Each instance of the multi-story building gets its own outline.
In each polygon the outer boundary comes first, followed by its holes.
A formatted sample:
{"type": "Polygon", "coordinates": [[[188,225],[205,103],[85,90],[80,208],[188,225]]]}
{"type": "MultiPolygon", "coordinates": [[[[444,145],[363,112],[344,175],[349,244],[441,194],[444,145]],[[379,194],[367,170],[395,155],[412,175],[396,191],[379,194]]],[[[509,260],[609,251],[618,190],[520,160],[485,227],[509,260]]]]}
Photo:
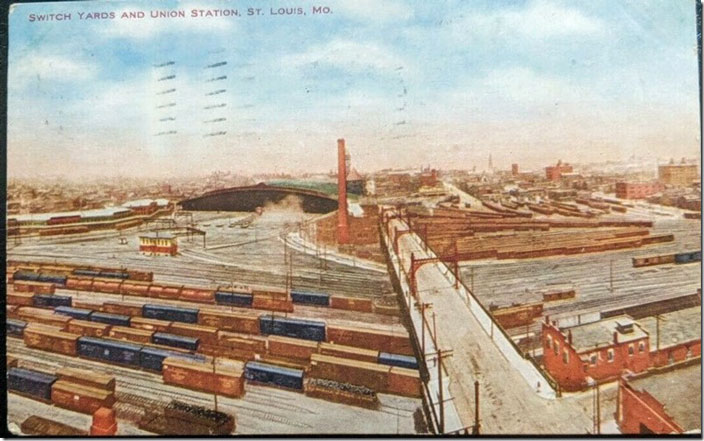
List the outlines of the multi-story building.
{"type": "Polygon", "coordinates": [[[560,159],[555,166],[549,166],[545,168],[546,174],[546,178],[551,181],[560,181],[562,174],[569,173],[573,173],[573,168],[570,164],[566,163],[563,164],[560,159]]]}
{"type": "Polygon", "coordinates": [[[663,190],[663,185],[659,182],[655,181],[653,182],[617,182],[615,188],[616,197],[623,199],[644,199],[663,190]]]}
{"type": "Polygon", "coordinates": [[[546,369],[563,390],[574,391],[586,388],[590,379],[597,381],[616,378],[626,369],[635,372],[641,372],[649,366],[649,334],[626,314],[608,319],[560,330],[555,324],[543,323],[543,361],[546,369]]]}
{"type": "Polygon", "coordinates": [[[592,380],[599,382],[616,379],[626,371],[637,373],[642,372],[652,367],[661,367],[683,362],[701,356],[701,308],[698,306],[670,312],[654,317],[644,317],[637,322],[625,314],[585,324],[569,327],[559,328],[554,322],[550,323],[547,318],[542,327],[543,351],[543,361],[545,368],[564,391],[584,390],[592,380]]]}
{"type": "Polygon", "coordinates": [[[692,185],[695,181],[699,180],[697,165],[693,164],[674,164],[672,160],[670,164],[658,166],[658,178],[661,183],[666,185],[681,186],[687,186],[692,185]]]}

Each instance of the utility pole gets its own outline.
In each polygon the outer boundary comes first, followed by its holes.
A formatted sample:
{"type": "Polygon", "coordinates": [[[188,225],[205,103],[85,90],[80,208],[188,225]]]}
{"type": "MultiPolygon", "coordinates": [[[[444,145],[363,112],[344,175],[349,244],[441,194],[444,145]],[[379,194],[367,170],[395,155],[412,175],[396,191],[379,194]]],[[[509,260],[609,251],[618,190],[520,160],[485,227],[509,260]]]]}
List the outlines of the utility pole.
{"type": "Polygon", "coordinates": [[[611,259],[610,262],[610,287],[609,289],[612,294],[614,290],[613,285],[613,259],[611,259]]]}
{"type": "Polygon", "coordinates": [[[444,403],[443,392],[442,369],[442,359],[452,355],[452,350],[445,350],[437,349],[437,356],[436,360],[438,369],[438,382],[439,416],[440,414],[439,429],[440,435],[444,434],[444,427],[445,423],[444,418],[444,403]]]}
{"type": "Polygon", "coordinates": [[[216,366],[215,368],[216,361],[216,357],[217,356],[213,355],[212,360],[213,385],[214,401],[214,409],[217,413],[218,409],[217,392],[217,383],[216,366]]]}
{"type": "Polygon", "coordinates": [[[419,305],[422,318],[421,339],[421,348],[423,359],[425,359],[425,329],[427,325],[425,317],[425,309],[432,307],[432,303],[421,303],[419,305]]]}
{"type": "Polygon", "coordinates": [[[474,266],[472,266],[471,269],[471,289],[473,295],[474,293],[474,266]]]}
{"type": "Polygon", "coordinates": [[[479,383],[476,379],[474,383],[475,397],[475,424],[473,430],[473,434],[479,436],[480,432],[479,411],[479,383]]]}

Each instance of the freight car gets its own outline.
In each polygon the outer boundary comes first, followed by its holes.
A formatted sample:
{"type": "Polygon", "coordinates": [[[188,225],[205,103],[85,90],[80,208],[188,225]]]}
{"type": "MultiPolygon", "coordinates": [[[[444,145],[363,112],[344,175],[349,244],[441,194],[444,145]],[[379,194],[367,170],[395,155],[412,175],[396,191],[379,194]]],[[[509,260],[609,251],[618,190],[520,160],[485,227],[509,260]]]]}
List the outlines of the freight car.
{"type": "Polygon", "coordinates": [[[326,293],[311,292],[307,291],[291,290],[291,296],[293,303],[302,304],[307,304],[319,306],[330,306],[330,295],[326,293]]]}
{"type": "Polygon", "coordinates": [[[142,310],[142,317],[162,320],[183,322],[188,323],[198,323],[198,309],[190,308],[184,308],[165,305],[145,304],[142,310]]]}
{"type": "Polygon", "coordinates": [[[139,367],[141,346],[133,344],[91,337],[80,337],[78,340],[77,351],[79,356],[123,365],[139,367]]]}
{"type": "Polygon", "coordinates": [[[680,253],[674,255],[675,264],[679,264],[697,262],[701,261],[701,250],[697,251],[680,253]]]}
{"type": "Polygon", "coordinates": [[[8,373],[7,384],[7,389],[21,395],[47,402],[51,402],[51,387],[57,380],[56,376],[21,368],[11,368],[8,373]]]}
{"type": "Polygon", "coordinates": [[[52,217],[46,221],[47,225],[56,225],[65,224],[76,223],[81,221],[81,215],[70,215],[68,216],[58,216],[52,217]]]}
{"type": "Polygon", "coordinates": [[[381,364],[406,368],[411,369],[418,369],[418,364],[416,358],[411,356],[407,356],[403,355],[380,352],[378,358],[378,363],[381,364]]]}
{"type": "Polygon", "coordinates": [[[90,317],[93,312],[92,310],[77,308],[66,306],[59,306],[54,309],[54,312],[59,314],[66,315],[70,316],[70,317],[82,320],[90,320],[90,317]]]}
{"type": "Polygon", "coordinates": [[[163,363],[166,358],[180,358],[194,361],[203,362],[205,361],[205,357],[200,354],[192,354],[166,350],[158,348],[147,347],[143,347],[140,352],[139,364],[144,369],[152,371],[162,372],[163,367],[163,363]]]}
{"type": "Polygon", "coordinates": [[[178,335],[160,332],[155,332],[152,336],[152,343],[160,345],[169,346],[195,351],[197,350],[200,340],[196,338],[178,335]]]}
{"type": "Polygon", "coordinates": [[[265,315],[260,317],[259,321],[260,325],[260,332],[263,336],[271,334],[317,341],[325,341],[326,331],[326,324],[323,322],[290,318],[276,317],[272,315],[265,315]]]}
{"type": "Polygon", "coordinates": [[[236,292],[232,292],[220,290],[216,290],[215,293],[215,300],[216,304],[228,305],[244,307],[252,307],[253,297],[251,293],[236,292]]]}
{"type": "Polygon", "coordinates": [[[38,307],[48,307],[52,308],[57,307],[72,307],[72,298],[69,296],[52,295],[40,294],[35,294],[33,298],[33,306],[38,307]]]}
{"type": "Polygon", "coordinates": [[[61,286],[65,286],[67,277],[62,275],[57,274],[38,272],[40,273],[23,270],[18,270],[13,273],[13,280],[22,280],[42,282],[49,283],[53,283],[61,286]]]}
{"type": "Polygon", "coordinates": [[[287,388],[299,390],[303,390],[303,370],[281,367],[264,363],[249,361],[245,366],[245,379],[253,382],[272,385],[287,388]]]}
{"type": "Polygon", "coordinates": [[[675,254],[668,254],[670,255],[651,256],[639,258],[632,258],[632,263],[633,267],[640,267],[657,265],[664,264],[675,263],[675,254]]]}
{"type": "Polygon", "coordinates": [[[131,317],[125,315],[105,313],[99,312],[95,312],[90,315],[90,321],[108,324],[113,325],[129,327],[130,323],[131,317]]]}
{"type": "Polygon", "coordinates": [[[13,336],[22,337],[25,328],[27,324],[27,322],[21,320],[11,319],[6,319],[6,334],[9,336],[13,336]]]}

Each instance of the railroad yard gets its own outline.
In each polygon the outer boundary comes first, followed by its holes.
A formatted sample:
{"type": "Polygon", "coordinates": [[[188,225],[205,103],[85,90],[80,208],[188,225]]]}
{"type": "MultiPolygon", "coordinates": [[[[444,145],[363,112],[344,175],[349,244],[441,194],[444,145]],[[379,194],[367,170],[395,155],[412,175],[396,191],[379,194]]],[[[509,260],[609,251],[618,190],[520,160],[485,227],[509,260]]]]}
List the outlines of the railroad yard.
{"type": "MultiPolygon", "coordinates": [[[[246,291],[244,286],[270,287],[283,290],[290,280],[292,292],[321,293],[330,297],[330,308],[294,300],[294,304],[269,300],[262,306],[217,302],[209,305],[175,296],[135,295],[99,287],[98,277],[90,289],[56,284],[49,301],[67,299],[70,309],[52,303],[39,310],[20,305],[7,312],[11,320],[29,323],[18,336],[8,338],[8,356],[15,358],[15,368],[60,376],[61,368],[76,368],[115,377],[114,409],[119,435],[165,433],[163,416],[154,416],[154,422],[147,423],[151,412],[176,400],[235,416],[234,434],[368,433],[370,425],[377,433],[417,433],[426,430],[418,392],[402,392],[384,393],[387,386],[368,384],[369,388],[357,392],[354,385],[345,398],[314,398],[319,395],[334,397],[345,378],[331,367],[350,359],[346,373],[362,368],[383,372],[377,361],[379,350],[364,349],[365,343],[343,342],[344,330],[334,342],[329,339],[335,329],[358,329],[386,333],[408,342],[388,276],[381,273],[329,262],[286,248],[282,236],[307,216],[301,213],[269,211],[242,227],[236,222],[251,218],[251,213],[193,213],[193,225],[206,233],[206,249],[201,236],[179,238],[180,252],[178,256],[144,256],[135,251],[140,231],[133,229],[89,238],[49,238],[8,245],[8,262],[42,262],[58,266],[124,268],[153,274],[153,283],[199,290],[246,291]],[[200,321],[201,314],[217,314],[255,322],[243,329],[229,327],[228,337],[223,334],[224,319],[210,323],[221,330],[218,342],[202,336],[197,355],[220,376],[232,371],[242,383],[229,393],[212,394],[208,385],[184,386],[166,375],[167,359],[161,373],[96,359],[74,356],[76,348],[60,354],[42,343],[28,348],[29,336],[41,332],[41,327],[61,325],[68,340],[75,341],[68,330],[85,336],[76,343],[79,356],[89,342],[86,335],[101,336],[95,339],[159,347],[186,361],[187,349],[170,349],[157,339],[155,331],[162,328],[178,335],[178,321],[146,319],[148,306],[200,311],[198,325],[192,332],[219,332],[200,321]],[[265,314],[277,321],[291,316],[296,324],[308,320],[328,326],[328,336],[299,338],[259,336],[265,314]],[[270,377],[250,381],[246,362],[253,359],[296,376],[309,377],[311,354],[319,359],[314,378],[332,378],[332,390],[318,380],[272,387],[270,377]],[[213,348],[225,338],[233,345],[221,351],[213,348]],[[362,400],[365,396],[372,400],[363,405],[351,405],[344,400],[362,400]],[[255,350],[248,355],[240,349],[255,346],[269,349],[255,350]],[[358,369],[354,360],[370,360],[358,369]]],[[[88,431],[91,416],[10,393],[9,421],[19,427],[30,415],[39,415],[88,431]]],[[[8,303],[37,306],[39,294],[18,291],[22,282],[31,287],[34,282],[17,281],[8,287],[14,297],[8,303]]],[[[197,369],[187,364],[184,369],[197,369]]],[[[130,278],[119,284],[126,286],[130,278]]]]}

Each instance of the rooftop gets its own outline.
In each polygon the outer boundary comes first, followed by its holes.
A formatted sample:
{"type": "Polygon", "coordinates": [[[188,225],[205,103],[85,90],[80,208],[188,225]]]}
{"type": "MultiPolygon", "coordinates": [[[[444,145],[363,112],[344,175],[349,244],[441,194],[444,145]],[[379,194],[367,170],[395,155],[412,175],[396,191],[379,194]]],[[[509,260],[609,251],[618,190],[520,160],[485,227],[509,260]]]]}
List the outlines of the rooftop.
{"type": "Polygon", "coordinates": [[[169,201],[166,199],[142,199],[136,200],[126,202],[121,206],[131,208],[148,206],[154,203],[160,207],[168,205],[169,201]]]}
{"type": "Polygon", "coordinates": [[[45,222],[54,217],[76,216],[80,216],[84,218],[111,216],[118,213],[122,213],[128,211],[128,209],[124,207],[108,207],[108,208],[85,210],[60,212],[34,213],[15,215],[7,218],[18,220],[18,222],[29,221],[45,222]]]}
{"type": "Polygon", "coordinates": [[[157,239],[155,238],[164,239],[171,239],[175,238],[175,236],[171,234],[167,233],[152,232],[148,233],[142,234],[138,237],[142,238],[157,239]]]}
{"type": "Polygon", "coordinates": [[[677,424],[681,426],[685,432],[701,428],[701,365],[698,363],[688,367],[672,370],[663,374],[650,375],[632,379],[628,382],[635,390],[647,392],[664,405],[665,412],[674,419],[677,424]]]}
{"type": "MultiPolygon", "coordinates": [[[[659,324],[660,340],[659,344],[661,349],[673,346],[685,342],[701,339],[701,307],[697,306],[663,314],[660,315],[659,324]]],[[[639,323],[650,334],[650,347],[651,351],[657,350],[657,338],[658,328],[657,319],[654,315],[640,319],[639,323]]]]}
{"type": "Polygon", "coordinates": [[[582,325],[562,329],[563,333],[572,332],[572,345],[577,352],[587,351],[593,349],[597,346],[608,346],[612,344],[614,332],[618,332],[618,342],[624,342],[636,340],[647,337],[648,333],[643,330],[640,325],[627,315],[618,316],[582,325]],[[633,329],[629,332],[625,332],[628,328],[633,329]]]}

